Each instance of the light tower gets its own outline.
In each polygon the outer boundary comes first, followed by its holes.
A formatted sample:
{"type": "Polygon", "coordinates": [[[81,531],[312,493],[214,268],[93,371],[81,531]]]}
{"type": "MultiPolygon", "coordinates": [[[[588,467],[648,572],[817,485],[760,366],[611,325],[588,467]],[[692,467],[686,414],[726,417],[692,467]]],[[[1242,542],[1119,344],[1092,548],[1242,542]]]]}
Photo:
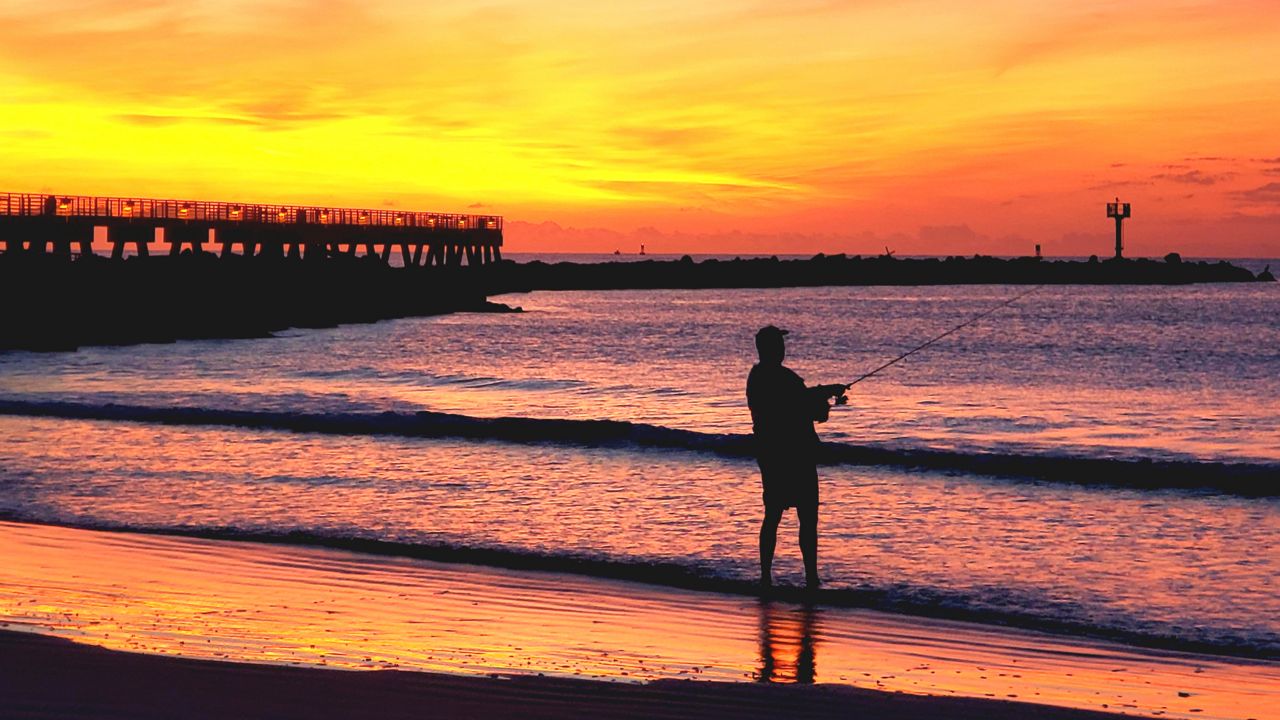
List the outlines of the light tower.
{"type": "Polygon", "coordinates": [[[1115,245],[1115,259],[1122,259],[1122,223],[1124,219],[1131,216],[1130,203],[1120,203],[1117,196],[1115,202],[1107,203],[1107,217],[1115,219],[1116,234],[1115,245]]]}

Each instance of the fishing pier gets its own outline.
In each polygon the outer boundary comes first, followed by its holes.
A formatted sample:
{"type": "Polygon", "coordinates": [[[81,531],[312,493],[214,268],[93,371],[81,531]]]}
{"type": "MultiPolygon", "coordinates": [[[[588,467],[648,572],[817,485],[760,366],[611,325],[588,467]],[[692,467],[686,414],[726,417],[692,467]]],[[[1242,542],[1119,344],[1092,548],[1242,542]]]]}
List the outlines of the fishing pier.
{"type": "Polygon", "coordinates": [[[175,256],[188,250],[197,255],[207,251],[226,256],[319,260],[341,256],[373,257],[389,264],[395,251],[405,267],[490,265],[501,261],[503,217],[498,216],[373,209],[136,198],[0,193],[0,242],[6,254],[49,254],[66,257],[93,255],[94,241],[110,246],[112,259],[123,259],[127,248],[140,256],[150,256],[153,243],[175,256]]]}

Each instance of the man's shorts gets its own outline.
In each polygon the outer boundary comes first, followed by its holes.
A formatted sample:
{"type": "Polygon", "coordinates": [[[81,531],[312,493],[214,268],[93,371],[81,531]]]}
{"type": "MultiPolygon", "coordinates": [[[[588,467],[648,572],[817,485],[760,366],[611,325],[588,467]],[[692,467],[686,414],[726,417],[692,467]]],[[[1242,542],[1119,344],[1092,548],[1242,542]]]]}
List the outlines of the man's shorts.
{"type": "Polygon", "coordinates": [[[812,461],[789,459],[772,459],[760,458],[758,461],[761,471],[763,490],[763,503],[767,508],[816,507],[818,503],[818,480],[816,466],[812,461]]]}

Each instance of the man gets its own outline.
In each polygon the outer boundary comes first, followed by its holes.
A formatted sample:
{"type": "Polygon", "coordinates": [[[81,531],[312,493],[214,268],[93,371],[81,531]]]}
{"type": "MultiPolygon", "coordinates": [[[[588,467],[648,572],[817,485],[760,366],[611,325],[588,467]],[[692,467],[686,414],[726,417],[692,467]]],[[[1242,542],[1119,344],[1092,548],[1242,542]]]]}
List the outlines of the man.
{"type": "Polygon", "coordinates": [[[799,542],[804,561],[807,588],[816,589],[819,584],[817,569],[817,528],[818,488],[816,458],[819,442],[813,423],[825,421],[829,414],[828,399],[835,398],[837,405],[846,402],[847,385],[825,385],[809,388],[797,374],[783,365],[786,331],[771,325],[758,330],[755,339],[760,361],[750,370],[747,385],[747,397],[753,423],[755,446],[762,479],[765,513],[760,532],[760,565],[762,586],[768,588],[772,583],[771,567],[776,545],[777,528],[785,509],[795,506],[800,525],[799,542]]]}

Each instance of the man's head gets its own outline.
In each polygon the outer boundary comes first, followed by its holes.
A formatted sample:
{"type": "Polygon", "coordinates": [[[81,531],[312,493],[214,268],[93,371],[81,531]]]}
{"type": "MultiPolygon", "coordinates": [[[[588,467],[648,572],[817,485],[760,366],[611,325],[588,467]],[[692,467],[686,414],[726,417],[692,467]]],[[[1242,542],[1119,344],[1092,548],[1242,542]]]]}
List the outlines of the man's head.
{"type": "Polygon", "coordinates": [[[785,356],[784,336],[789,332],[772,325],[761,328],[756,334],[755,341],[761,363],[781,364],[785,356]]]}

